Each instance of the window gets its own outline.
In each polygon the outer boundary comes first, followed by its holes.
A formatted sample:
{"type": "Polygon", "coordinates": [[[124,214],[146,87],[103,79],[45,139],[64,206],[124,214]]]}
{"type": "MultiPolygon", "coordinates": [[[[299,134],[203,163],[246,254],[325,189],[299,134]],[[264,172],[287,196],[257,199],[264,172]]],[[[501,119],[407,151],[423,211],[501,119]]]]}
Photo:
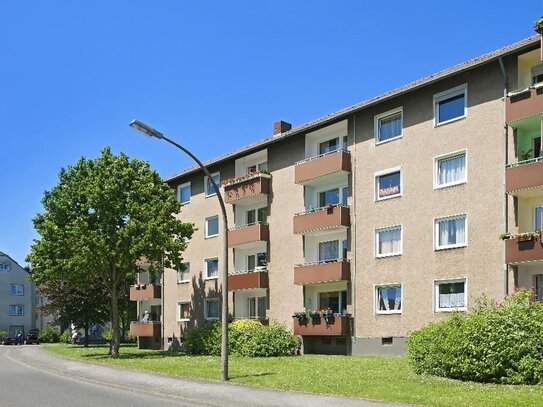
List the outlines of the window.
{"type": "Polygon", "coordinates": [[[347,306],[347,291],[338,291],[334,292],[323,292],[319,293],[319,309],[325,310],[329,308],[335,313],[345,314],[347,306]]]}
{"type": "Polygon", "coordinates": [[[349,193],[348,187],[342,187],[340,188],[336,188],[331,190],[319,192],[318,199],[319,197],[319,207],[323,207],[327,205],[339,205],[337,204],[347,205],[347,201],[349,193]]]}
{"type": "Polygon", "coordinates": [[[466,152],[459,153],[455,153],[445,156],[439,157],[435,159],[435,175],[434,188],[440,188],[465,183],[467,179],[466,156],[466,152]]]}
{"type": "Polygon", "coordinates": [[[217,298],[211,298],[207,299],[204,299],[204,318],[207,320],[218,320],[219,318],[219,299],[217,298]]]}
{"type": "Polygon", "coordinates": [[[255,210],[255,209],[247,211],[247,225],[250,225],[258,222],[261,223],[266,223],[267,219],[267,209],[268,208],[264,207],[255,210]]]}
{"type": "Polygon", "coordinates": [[[331,261],[339,259],[339,240],[334,240],[332,241],[319,242],[319,261],[331,261]]]}
{"type": "Polygon", "coordinates": [[[249,318],[254,319],[266,319],[266,297],[249,297],[248,300],[248,304],[249,318]]]}
{"type": "Polygon", "coordinates": [[[9,272],[11,268],[11,264],[7,262],[5,263],[0,263],[0,272],[9,272]]]}
{"type": "Polygon", "coordinates": [[[214,258],[210,259],[206,259],[205,262],[205,275],[207,279],[216,278],[218,278],[219,273],[218,270],[218,258],[214,258]]]}
{"type": "Polygon", "coordinates": [[[24,285],[22,284],[10,284],[10,295],[15,296],[23,296],[24,294],[24,285]]]}
{"type": "Polygon", "coordinates": [[[467,116],[467,85],[465,84],[435,95],[434,96],[434,121],[435,125],[438,125],[450,122],[467,116]]]}
{"type": "Polygon", "coordinates": [[[543,82],[543,64],[532,67],[531,71],[532,79],[532,85],[535,85],[540,83],[543,82]]]}
{"type": "Polygon", "coordinates": [[[537,206],[536,208],[535,206],[534,226],[534,231],[543,230],[543,206],[537,206]]]}
{"type": "Polygon", "coordinates": [[[376,257],[384,257],[398,255],[402,254],[402,226],[395,226],[393,227],[380,229],[376,230],[376,257]]]}
{"type": "Polygon", "coordinates": [[[266,268],[267,264],[267,253],[263,252],[259,253],[255,254],[257,255],[251,255],[247,256],[247,270],[250,271],[261,270],[266,268]]]}
{"type": "MultiPolygon", "coordinates": [[[[206,176],[204,182],[205,194],[206,198],[208,196],[216,195],[217,192],[212,183],[210,179],[206,176]]],[[[211,175],[218,188],[220,185],[220,173],[218,172],[211,175]]]]}
{"type": "Polygon", "coordinates": [[[337,136],[336,138],[323,142],[319,144],[319,154],[324,154],[336,151],[339,147],[339,139],[337,136]]]}
{"type": "Polygon", "coordinates": [[[190,319],[190,311],[191,313],[190,301],[186,301],[184,302],[179,302],[178,305],[178,311],[177,320],[180,321],[189,321],[190,319]]]}
{"type": "Polygon", "coordinates": [[[458,279],[460,280],[436,281],[435,284],[436,311],[465,310],[466,308],[466,279],[458,279]]]}
{"type": "Polygon", "coordinates": [[[435,230],[436,250],[466,246],[467,244],[467,239],[466,214],[462,215],[438,219],[435,220],[435,230]]]}
{"type": "Polygon", "coordinates": [[[376,200],[382,200],[391,198],[401,196],[402,192],[401,181],[401,169],[395,169],[389,171],[377,173],[375,177],[376,181],[376,200]]]}
{"type": "Polygon", "coordinates": [[[191,184],[192,183],[188,182],[177,187],[177,195],[178,201],[182,204],[186,204],[190,202],[191,196],[191,184]]]}
{"type": "Polygon", "coordinates": [[[534,289],[535,299],[538,301],[543,301],[543,274],[537,274],[533,276],[534,284],[534,289]]]}
{"type": "Polygon", "coordinates": [[[24,306],[22,305],[10,305],[10,316],[24,316],[24,306]]]}
{"type": "Polygon", "coordinates": [[[403,137],[402,136],[402,128],[403,124],[402,115],[403,117],[402,108],[391,111],[375,116],[374,122],[375,130],[375,134],[376,144],[381,143],[403,137]]]}
{"type": "Polygon", "coordinates": [[[376,311],[378,314],[401,313],[402,307],[402,285],[388,285],[386,286],[376,286],[376,311]]]}
{"type": "Polygon", "coordinates": [[[187,262],[182,264],[183,266],[182,270],[178,270],[177,273],[177,282],[180,283],[185,283],[190,281],[190,263],[187,262]]]}
{"type": "Polygon", "coordinates": [[[218,216],[214,216],[205,219],[205,237],[208,238],[218,236],[219,232],[219,220],[218,216]]]}

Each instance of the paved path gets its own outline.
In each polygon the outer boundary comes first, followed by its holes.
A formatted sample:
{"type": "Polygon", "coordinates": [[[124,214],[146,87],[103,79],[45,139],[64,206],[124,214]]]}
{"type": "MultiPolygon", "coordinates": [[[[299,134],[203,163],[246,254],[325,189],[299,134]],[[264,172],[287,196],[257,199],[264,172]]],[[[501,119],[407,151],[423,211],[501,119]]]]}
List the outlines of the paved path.
{"type": "Polygon", "coordinates": [[[23,346],[0,346],[0,398],[2,406],[8,407],[89,406],[106,406],[110,407],[125,406],[166,406],[290,406],[317,407],[346,406],[381,407],[398,405],[350,398],[333,397],[295,392],[286,392],[212,381],[189,379],[128,369],[76,361],[54,356],[33,345],[23,346]]]}

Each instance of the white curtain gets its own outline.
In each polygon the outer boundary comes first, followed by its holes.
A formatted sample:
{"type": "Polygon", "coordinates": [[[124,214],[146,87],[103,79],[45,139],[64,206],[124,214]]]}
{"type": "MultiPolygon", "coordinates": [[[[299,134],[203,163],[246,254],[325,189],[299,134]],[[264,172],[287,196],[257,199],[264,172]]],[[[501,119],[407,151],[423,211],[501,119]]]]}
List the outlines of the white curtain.
{"type": "Polygon", "coordinates": [[[457,244],[461,244],[465,242],[465,219],[464,217],[458,218],[443,220],[439,222],[439,246],[444,246],[457,244]]]}
{"type": "Polygon", "coordinates": [[[334,260],[339,258],[339,240],[335,240],[331,241],[323,242],[319,243],[319,261],[334,260]]]}
{"type": "Polygon", "coordinates": [[[465,179],[465,155],[461,155],[439,161],[439,184],[446,184],[451,183],[465,179]]]}
{"type": "Polygon", "coordinates": [[[379,140],[383,141],[400,135],[402,131],[402,126],[401,113],[388,117],[379,120],[379,140]]]}
{"type": "Polygon", "coordinates": [[[399,253],[401,250],[401,228],[396,228],[398,229],[393,229],[381,231],[378,233],[379,239],[379,254],[386,254],[399,253]]]}
{"type": "Polygon", "coordinates": [[[380,306],[379,306],[381,311],[400,310],[401,308],[401,287],[396,286],[394,287],[380,287],[379,292],[380,306]]]}
{"type": "Polygon", "coordinates": [[[461,293],[457,293],[439,294],[439,308],[461,308],[465,306],[464,300],[465,296],[463,292],[461,293]]]}

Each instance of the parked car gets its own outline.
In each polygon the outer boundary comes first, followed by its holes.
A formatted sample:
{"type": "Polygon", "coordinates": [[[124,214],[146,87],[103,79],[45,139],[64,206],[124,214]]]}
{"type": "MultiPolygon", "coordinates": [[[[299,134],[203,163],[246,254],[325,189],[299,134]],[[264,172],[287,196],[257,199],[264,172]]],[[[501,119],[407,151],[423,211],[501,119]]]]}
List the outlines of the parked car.
{"type": "Polygon", "coordinates": [[[27,344],[38,344],[39,346],[39,329],[30,329],[27,333],[24,339],[24,343],[27,344]]]}
{"type": "MultiPolygon", "coordinates": [[[[100,336],[96,335],[90,334],[88,338],[88,344],[104,344],[109,342],[109,341],[100,336]]],[[[85,344],[85,337],[84,335],[80,335],[75,339],[75,343],[81,345],[85,344]]]]}
{"type": "Polygon", "coordinates": [[[24,339],[22,335],[23,334],[14,334],[12,333],[3,338],[2,343],[4,345],[9,345],[13,344],[16,345],[23,344],[24,339]]]}

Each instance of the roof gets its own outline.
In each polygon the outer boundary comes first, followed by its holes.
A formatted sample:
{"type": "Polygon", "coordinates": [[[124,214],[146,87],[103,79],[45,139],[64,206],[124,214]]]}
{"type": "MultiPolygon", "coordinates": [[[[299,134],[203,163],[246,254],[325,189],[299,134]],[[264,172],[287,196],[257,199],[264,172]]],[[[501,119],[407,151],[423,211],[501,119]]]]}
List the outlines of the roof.
{"type": "Polygon", "coordinates": [[[24,267],[23,267],[15,260],[10,256],[7,254],[1,251],[0,252],[0,256],[4,256],[6,257],[16,264],[26,272],[29,274],[31,274],[30,270],[24,267]]]}
{"type": "MultiPolygon", "coordinates": [[[[256,151],[285,138],[310,130],[345,117],[356,112],[390,99],[418,89],[456,74],[470,70],[496,60],[510,54],[532,46],[540,42],[541,36],[538,34],[523,40],[453,66],[390,91],[322,117],[306,123],[281,134],[270,136],[231,152],[213,159],[203,162],[205,166],[215,165],[227,160],[256,151]]],[[[165,179],[165,182],[171,182],[199,170],[199,166],[195,165],[165,179]]]]}

